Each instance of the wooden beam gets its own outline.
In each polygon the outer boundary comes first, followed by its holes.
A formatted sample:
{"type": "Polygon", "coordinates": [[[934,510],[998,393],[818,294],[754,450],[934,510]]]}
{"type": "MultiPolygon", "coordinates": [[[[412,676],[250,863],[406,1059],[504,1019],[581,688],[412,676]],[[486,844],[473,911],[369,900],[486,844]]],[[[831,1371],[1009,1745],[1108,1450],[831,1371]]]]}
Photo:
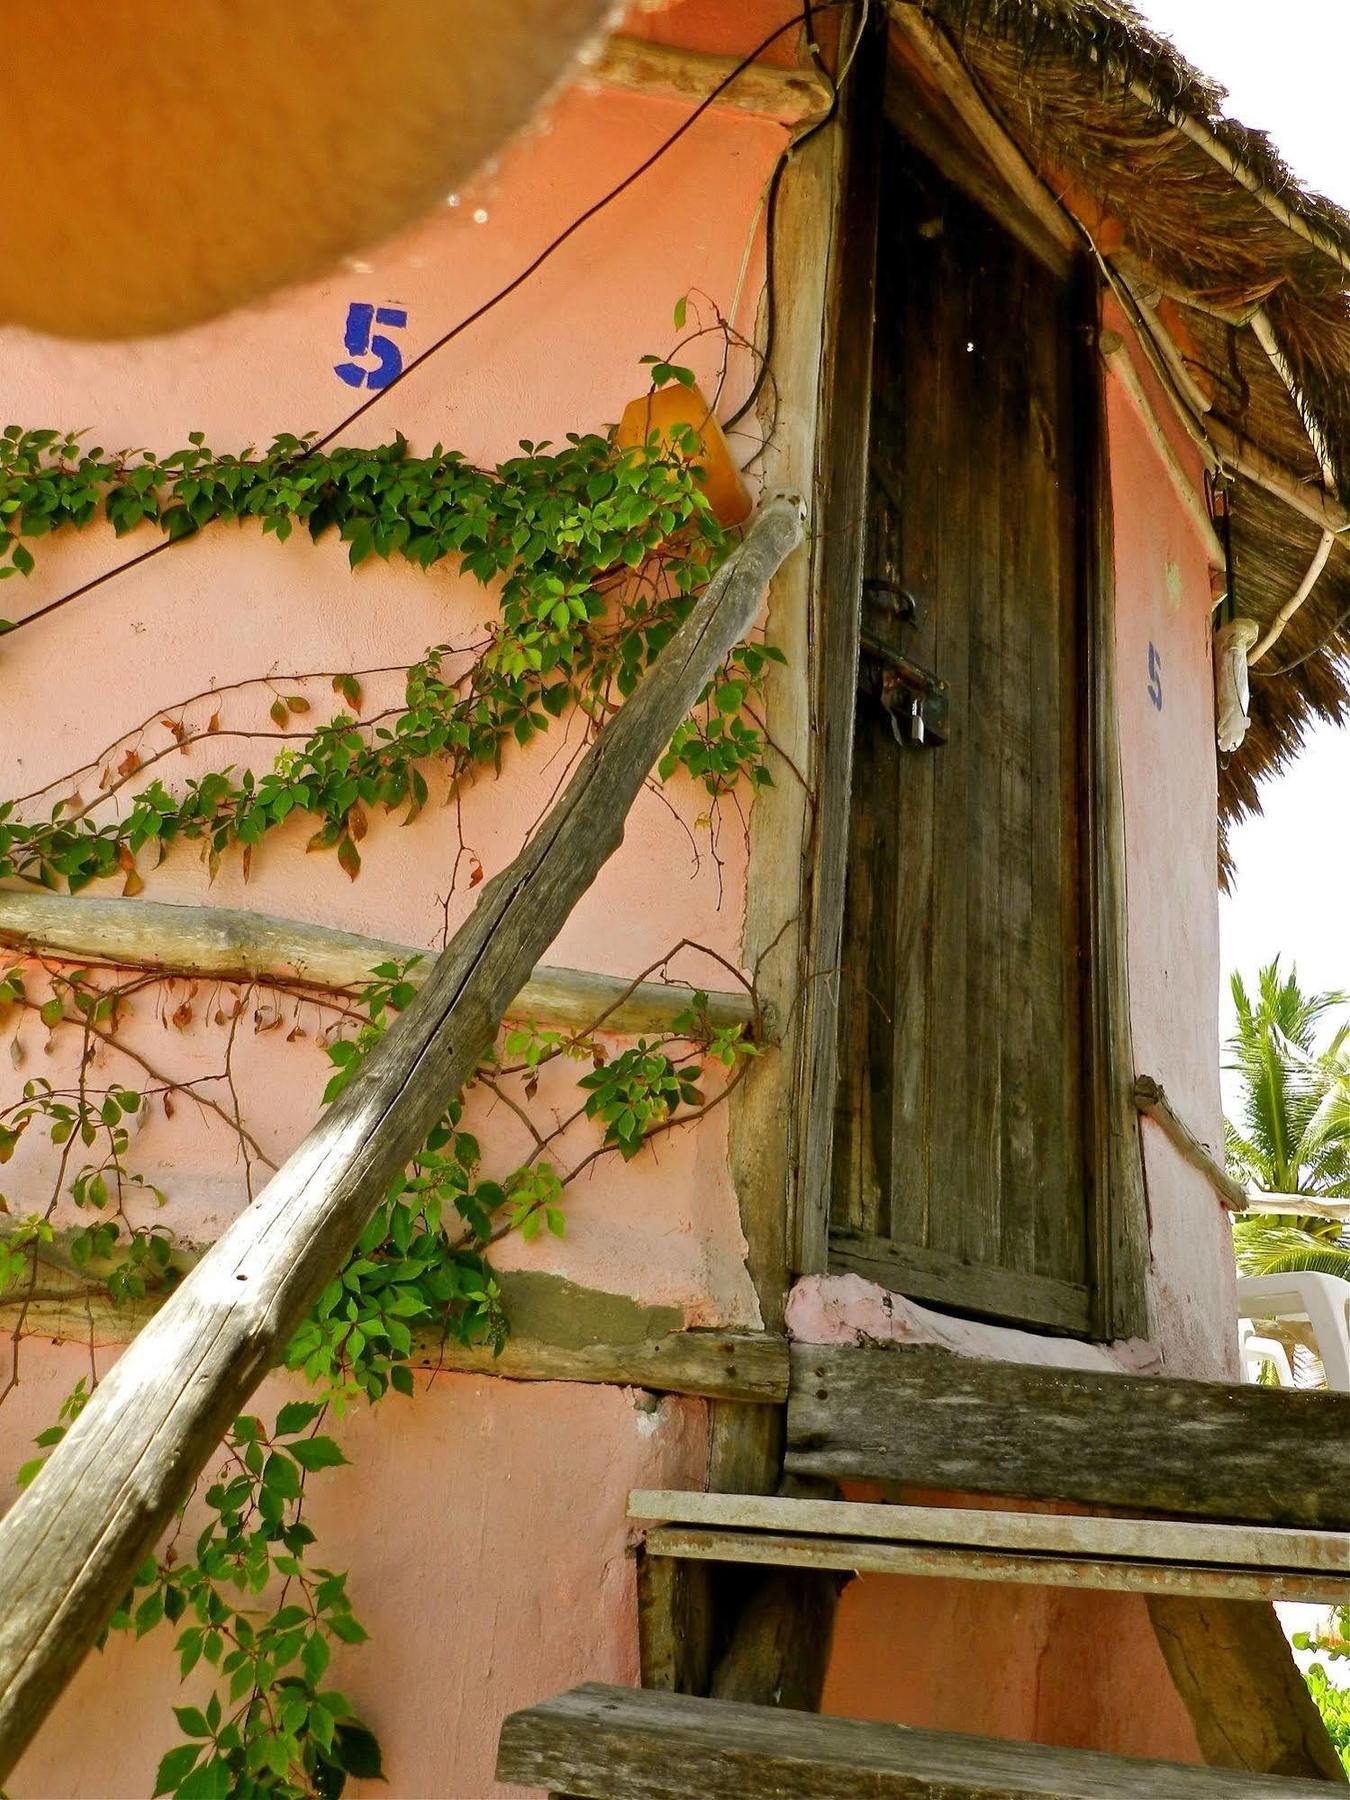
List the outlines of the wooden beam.
{"type": "Polygon", "coordinates": [[[1350,1574],[1336,1576],[1219,1565],[1193,1565],[1149,1558],[1115,1559],[976,1548],[966,1546],[771,1532],[755,1532],[675,1525],[650,1530],[645,1546],[648,1556],[821,1572],[869,1573],[1074,1589],[1092,1592],[1122,1592],[1194,1598],[1343,1605],[1350,1601],[1350,1574]]]}
{"type": "MultiPolygon", "coordinates": [[[[891,10],[891,29],[929,84],[954,115],[988,165],[995,181],[978,183],[982,190],[972,195],[1060,277],[1066,276],[1085,247],[1080,231],[990,109],[946,35],[914,5],[894,5],[891,10]],[[1011,213],[1000,187],[1013,199],[1022,216],[1011,213]]],[[[898,93],[891,110],[900,130],[907,130],[903,97],[898,93]]],[[[941,170],[959,186],[965,186],[970,176],[953,175],[941,170]]],[[[942,155],[939,135],[927,134],[942,155]]]]}
{"type": "Polygon", "coordinates": [[[1350,532],[1350,512],[1336,496],[1316,486],[1212,412],[1205,421],[1205,433],[1222,460],[1232,471],[1259,486],[1323,531],[1338,536],[1350,532]]]}
{"type": "Polygon", "coordinates": [[[1125,1562],[1138,1561],[1268,1571],[1350,1583],[1350,1537],[1340,1532],[1176,1520],[1074,1515],[772,1496],[729,1495],[677,1490],[635,1490],[629,1495],[628,1517],[661,1525],[704,1527],[746,1533],[849,1538],[897,1544],[938,1545],[973,1550],[1125,1562]]]}
{"type": "Polygon", "coordinates": [[[1324,1218],[1350,1226],[1350,1201],[1332,1200],[1317,1195],[1289,1194],[1278,1194],[1260,1190],[1252,1190],[1246,1195],[1250,1210],[1263,1213],[1324,1218]]]}
{"type": "Polygon", "coordinates": [[[1264,184],[1256,173],[1203,122],[1165,98],[1140,79],[1132,77],[1115,58],[1107,58],[1105,67],[1127,80],[1131,92],[1140,103],[1163,118],[1209,156],[1242,186],[1283,226],[1327,257],[1346,273],[1350,273],[1350,251],[1326,230],[1307,218],[1264,184]]]}
{"type": "MultiPolygon", "coordinates": [[[[695,1329],[672,1331],[635,1341],[561,1342],[532,1331],[512,1335],[499,1355],[486,1346],[467,1347],[430,1328],[414,1333],[412,1363],[422,1369],[523,1381],[563,1381],[630,1386],[764,1406],[782,1404],[788,1393],[787,1339],[773,1333],[695,1329]]],[[[0,1300],[0,1331],[11,1325],[22,1312],[26,1334],[100,1346],[128,1344],[165,1303],[171,1291],[148,1293],[142,1301],[114,1303],[89,1275],[74,1266],[59,1234],[56,1243],[42,1250],[39,1282],[30,1294],[26,1285],[0,1300]]],[[[207,1247],[179,1242],[172,1247],[171,1266],[180,1277],[199,1264],[207,1247]]]]}
{"type": "Polygon", "coordinates": [[[1087,614],[1086,657],[1085,863],[1088,969],[1086,988],[1089,1061],[1092,1288],[1092,1336],[1106,1340],[1151,1336],[1149,1283],[1150,1227],[1139,1126],[1129,1095],[1135,1068],[1130,1000],[1127,858],[1117,665],[1116,553],[1112,470],[1105,373],[1090,337],[1100,324],[1101,294],[1081,270],[1075,369],[1079,386],[1076,453],[1083,475],[1079,488],[1082,581],[1087,614]]]}
{"type": "Polygon", "coordinates": [[[1269,652],[1280,639],[1290,619],[1298,612],[1309,597],[1326,566],[1336,541],[1332,533],[1324,531],[1306,572],[1292,596],[1283,605],[1248,653],[1248,666],[1253,665],[1269,652]]]}
{"type": "MultiPolygon", "coordinates": [[[[600,55],[578,78],[583,83],[696,106],[735,69],[741,58],[711,54],[617,34],[610,38],[600,55]]],[[[814,69],[783,67],[758,60],[745,67],[716,99],[714,105],[770,119],[792,128],[808,125],[828,111],[830,88],[814,69]]]]}
{"type": "MultiPolygon", "coordinates": [[[[242,982],[257,979],[352,994],[368,983],[376,964],[419,957],[408,978],[419,988],[432,973],[434,951],[249,911],[33,891],[0,891],[0,944],[26,954],[72,962],[158,970],[168,974],[242,982]]],[[[621,1035],[663,1030],[693,1001],[689,985],[646,980],[635,985],[620,977],[540,964],[508,1006],[507,1018],[583,1030],[603,1016],[605,1029],[621,1035]]],[[[714,1025],[752,1025],[755,1011],[748,991],[714,991],[708,993],[708,1016],[714,1025]]]]}
{"type": "Polygon", "coordinates": [[[1343,1531],[1350,1529],[1350,1395],[984,1361],[930,1348],[795,1344],[792,1348],[786,1467],[794,1473],[915,1485],[961,1493],[990,1493],[1173,1515],[1343,1531]]]}
{"type": "Polygon", "coordinates": [[[1251,316],[1250,328],[1286,389],[1301,421],[1319,465],[1324,481],[1333,494],[1337,492],[1337,473],[1330,449],[1328,434],[1301,384],[1269,314],[1264,308],[1258,308],[1251,316]]]}
{"type": "Polygon", "coordinates": [[[565,791],[514,861],[486,885],[475,910],[442,954],[420,994],[282,1169],[231,1226],[116,1363],[33,1484],[0,1523],[0,1772],[8,1775],[215,1447],[349,1251],[380,1199],[475,1068],[509,1002],[622,837],[626,816],[661,749],[731,648],[750,628],[772,573],[802,539],[801,502],[769,500],[632,697],[602,729],[565,791]]]}
{"type": "Polygon", "coordinates": [[[1151,1118],[1159,1125],[1173,1146],[1188,1164],[1206,1177],[1222,1202],[1230,1211],[1241,1212],[1248,1209],[1249,1201],[1246,1191],[1229,1176],[1218,1159],[1194,1134],[1172,1105],[1163,1086],[1152,1077],[1141,1075],[1136,1078],[1133,1092],[1136,1109],[1144,1116],[1151,1118]]]}
{"type": "Polygon", "coordinates": [[[799,1566],[775,1566],[764,1570],[739,1609],[731,1637],[711,1676],[710,1693],[716,1699],[814,1712],[819,1711],[829,1667],[839,1592],[851,1573],[799,1566]]]}
{"type": "Polygon", "coordinates": [[[1327,1792],[1322,1782],[1273,1778],[912,1728],[589,1683],[555,1699],[508,1716],[502,1727],[496,1773],[499,1781],[597,1800],[765,1800],[980,1800],[1315,1800],[1327,1792]]]}

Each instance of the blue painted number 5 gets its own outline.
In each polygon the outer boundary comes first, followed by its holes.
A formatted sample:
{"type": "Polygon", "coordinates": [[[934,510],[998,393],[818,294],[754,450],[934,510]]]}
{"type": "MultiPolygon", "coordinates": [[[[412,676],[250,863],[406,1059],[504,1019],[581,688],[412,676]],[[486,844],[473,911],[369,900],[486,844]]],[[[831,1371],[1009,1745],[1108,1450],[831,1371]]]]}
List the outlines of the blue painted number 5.
{"type": "Polygon", "coordinates": [[[1162,669],[1162,659],[1155,645],[1150,641],[1148,648],[1148,667],[1149,681],[1147,689],[1148,698],[1160,713],[1164,706],[1161,673],[1162,669]]]}
{"type": "Polygon", "coordinates": [[[349,386],[358,388],[364,385],[372,389],[381,389],[391,384],[402,371],[403,363],[401,351],[391,338],[381,333],[371,334],[374,323],[401,330],[407,323],[407,309],[389,306],[374,307],[370,303],[353,303],[349,304],[344,340],[345,348],[351,357],[375,356],[377,365],[371,369],[355,361],[344,361],[334,366],[336,374],[349,386]]]}

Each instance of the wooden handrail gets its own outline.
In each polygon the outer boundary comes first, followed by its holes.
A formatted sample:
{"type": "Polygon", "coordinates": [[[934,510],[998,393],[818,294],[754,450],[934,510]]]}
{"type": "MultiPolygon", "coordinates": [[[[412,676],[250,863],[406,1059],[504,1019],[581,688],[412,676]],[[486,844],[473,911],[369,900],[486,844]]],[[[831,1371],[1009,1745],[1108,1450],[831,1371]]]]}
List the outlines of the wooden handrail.
{"type": "Polygon", "coordinates": [[[255,1202],[237,1218],[115,1364],[33,1483],[0,1524],[0,1782],[9,1774],[222,1437],[349,1251],[383,1195],[476,1067],[509,1003],[622,837],[627,814],[665,743],[757,614],[768,582],[802,537],[802,503],[782,497],[768,502],[629,701],[603,727],[566,789],[513,862],[484,886],[476,908],[438,959],[422,991],[255,1202]]]}
{"type": "Polygon", "coordinates": [[[1163,1087],[1152,1077],[1141,1075],[1136,1078],[1133,1103],[1141,1114],[1154,1119],[1183,1158],[1208,1179],[1223,1203],[1229,1210],[1239,1212],[1247,1210],[1250,1203],[1246,1191],[1230,1177],[1218,1161],[1190,1129],[1172,1106],[1163,1087]]]}

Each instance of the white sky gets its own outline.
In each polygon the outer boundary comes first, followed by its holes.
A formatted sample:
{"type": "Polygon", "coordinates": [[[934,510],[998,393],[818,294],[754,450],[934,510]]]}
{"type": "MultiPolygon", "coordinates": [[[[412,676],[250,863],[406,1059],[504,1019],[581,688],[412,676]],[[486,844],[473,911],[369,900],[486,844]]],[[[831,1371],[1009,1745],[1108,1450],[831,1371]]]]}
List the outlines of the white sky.
{"type": "MultiPolygon", "coordinates": [[[[1350,989],[1350,933],[1345,930],[1350,894],[1350,730],[1323,728],[1313,735],[1291,773],[1262,789],[1264,817],[1244,824],[1233,837],[1238,874],[1236,896],[1221,903],[1224,963],[1249,975],[1277,953],[1296,961],[1306,986],[1350,989]]],[[[1298,177],[1350,208],[1350,110],[1345,83],[1350,61],[1350,4],[1342,0],[1150,0],[1135,3],[1197,66],[1229,88],[1228,110],[1246,124],[1269,132],[1298,177]]]]}

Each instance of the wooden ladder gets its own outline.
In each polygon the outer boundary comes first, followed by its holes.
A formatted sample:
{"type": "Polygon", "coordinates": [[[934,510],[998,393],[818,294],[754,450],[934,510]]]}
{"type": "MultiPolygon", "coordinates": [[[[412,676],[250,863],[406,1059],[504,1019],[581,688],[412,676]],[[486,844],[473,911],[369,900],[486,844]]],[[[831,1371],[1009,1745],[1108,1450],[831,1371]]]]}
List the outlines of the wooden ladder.
{"type": "MultiPolygon", "coordinates": [[[[925,1348],[794,1346],[785,1467],[790,1475],[1032,1499],[1068,1501],[1112,1510],[1091,1516],[774,1496],[635,1491],[629,1515],[647,1525],[645,1555],[672,1568],[714,1563],[919,1575],[1142,1593],[1183,1620],[1189,1608],[1281,1600],[1350,1603],[1350,1396],[980,1361],[925,1348]]],[[[1175,1765],[849,1721],[689,1695],[587,1687],[510,1717],[503,1728],[499,1777],[579,1796],[722,1796],[928,1797],[932,1800],[1033,1796],[1078,1800],[1325,1793],[1338,1767],[1267,1608],[1238,1608],[1268,1627],[1265,1667],[1289,1685],[1271,1701],[1294,1714],[1295,1760],[1260,1766],[1316,1768],[1324,1780],[1175,1765]]],[[[1257,1705],[1260,1671],[1246,1670],[1240,1705],[1257,1705]]]]}

